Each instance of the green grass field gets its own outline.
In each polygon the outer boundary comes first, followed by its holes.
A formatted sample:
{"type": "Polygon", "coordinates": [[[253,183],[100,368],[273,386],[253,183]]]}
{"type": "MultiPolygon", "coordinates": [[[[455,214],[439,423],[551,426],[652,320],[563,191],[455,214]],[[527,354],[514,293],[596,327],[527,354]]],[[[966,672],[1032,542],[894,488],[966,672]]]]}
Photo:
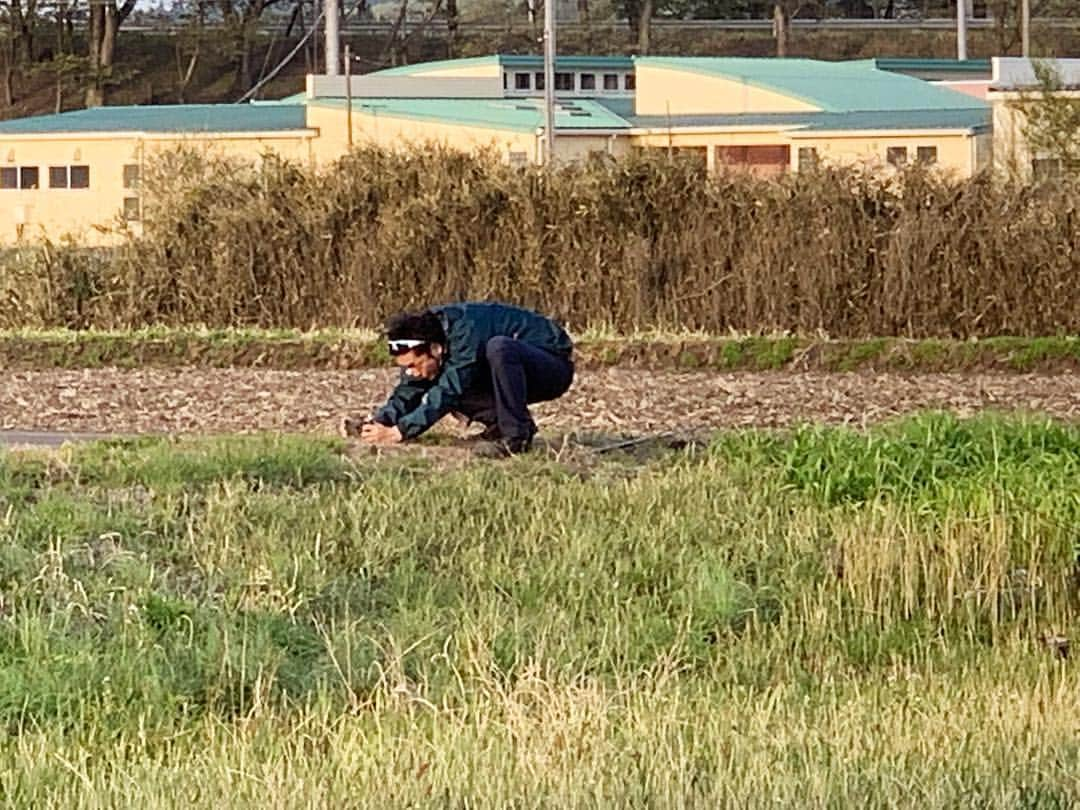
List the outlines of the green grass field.
{"type": "Polygon", "coordinates": [[[350,460],[335,441],[276,437],[99,443],[48,454],[0,452],[0,762],[0,801],[10,807],[952,807],[1065,808],[1080,800],[1080,671],[1066,644],[1078,615],[1076,554],[1080,541],[1080,426],[993,416],[971,420],[928,414],[863,433],[839,428],[719,434],[707,447],[572,465],[551,456],[476,463],[448,471],[416,458],[350,460]]]}

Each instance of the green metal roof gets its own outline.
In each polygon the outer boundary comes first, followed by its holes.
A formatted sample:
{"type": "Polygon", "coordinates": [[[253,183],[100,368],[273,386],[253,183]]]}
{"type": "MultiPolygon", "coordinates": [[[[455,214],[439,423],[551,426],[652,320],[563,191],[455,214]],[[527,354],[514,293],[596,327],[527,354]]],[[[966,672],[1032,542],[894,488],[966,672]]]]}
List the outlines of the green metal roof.
{"type": "Polygon", "coordinates": [[[686,57],[682,58],[642,57],[636,60],[637,64],[721,77],[779,93],[816,106],[828,112],[953,109],[982,109],[987,107],[986,103],[978,99],[910,77],[876,69],[869,60],[854,62],[829,62],[805,59],[686,57]]]}
{"type": "MultiPolygon", "coordinates": [[[[633,57],[617,56],[583,56],[567,55],[556,57],[555,70],[632,70],[634,66],[633,57]]],[[[543,55],[500,55],[499,59],[502,66],[513,69],[520,67],[524,68],[543,69],[543,55]]]]}
{"type": "MultiPolygon", "coordinates": [[[[504,54],[451,60],[443,60],[419,63],[374,71],[377,75],[418,76],[431,72],[461,67],[495,65],[511,69],[543,69],[543,56],[528,54],[504,54]]],[[[623,56],[588,56],[567,55],[556,57],[556,70],[633,70],[633,58],[623,56]]]]}
{"type": "Polygon", "coordinates": [[[16,119],[0,122],[0,134],[24,134],[110,132],[224,133],[298,130],[307,128],[305,107],[301,105],[275,104],[217,104],[213,105],[179,105],[100,107],[57,114],[16,119]]]}
{"type": "MultiPolygon", "coordinates": [[[[521,132],[533,132],[544,125],[543,99],[529,97],[517,99],[369,98],[353,100],[353,110],[390,117],[432,121],[521,132]]],[[[558,99],[556,106],[556,129],[593,129],[600,130],[625,129],[630,125],[620,116],[592,99],[558,99]]],[[[347,104],[343,99],[313,99],[312,105],[343,108],[347,104]]]]}
{"type": "Polygon", "coordinates": [[[474,65],[497,65],[499,57],[495,55],[424,62],[384,69],[372,72],[376,75],[398,76],[421,75],[436,70],[474,65]]]}
{"type": "Polygon", "coordinates": [[[912,74],[957,74],[958,78],[964,76],[990,74],[992,69],[990,59],[969,59],[965,60],[930,58],[917,58],[891,57],[865,60],[880,70],[912,74]]]}
{"type": "Polygon", "coordinates": [[[813,112],[762,114],[689,115],[661,115],[627,116],[626,120],[634,127],[666,129],[717,127],[754,127],[816,131],[931,130],[967,130],[975,133],[989,131],[991,124],[991,110],[987,109],[948,109],[885,111],[862,111],[837,113],[813,112]]]}

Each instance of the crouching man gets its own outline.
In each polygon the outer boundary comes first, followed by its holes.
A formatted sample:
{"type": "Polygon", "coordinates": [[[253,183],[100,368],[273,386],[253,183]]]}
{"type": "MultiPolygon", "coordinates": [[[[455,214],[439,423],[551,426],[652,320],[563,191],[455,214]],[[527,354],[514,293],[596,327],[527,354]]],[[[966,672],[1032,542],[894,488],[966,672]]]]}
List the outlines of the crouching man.
{"type": "Polygon", "coordinates": [[[371,421],[361,424],[346,418],[345,432],[371,444],[390,444],[417,437],[450,412],[486,426],[482,437],[493,442],[492,451],[500,455],[528,452],[537,429],[527,404],[555,399],[565,393],[573,381],[572,342],[565,330],[551,319],[530,310],[503,304],[466,302],[434,307],[419,313],[401,313],[389,319],[386,328],[389,351],[402,374],[386,404],[375,411],[371,421]]]}

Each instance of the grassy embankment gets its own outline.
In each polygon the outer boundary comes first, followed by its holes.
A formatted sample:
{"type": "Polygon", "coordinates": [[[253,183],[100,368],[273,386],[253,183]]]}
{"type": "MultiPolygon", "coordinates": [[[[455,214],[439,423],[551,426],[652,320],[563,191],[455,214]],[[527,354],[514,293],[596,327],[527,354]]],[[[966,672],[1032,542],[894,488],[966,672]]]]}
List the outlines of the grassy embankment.
{"type": "MultiPolygon", "coordinates": [[[[852,371],[862,369],[905,371],[937,371],[992,370],[1030,372],[1080,369],[1080,338],[1067,336],[1035,338],[1004,337],[963,340],[882,338],[872,339],[833,339],[786,336],[712,336],[701,333],[654,332],[623,336],[595,328],[576,335],[579,361],[584,368],[611,365],[676,369],[852,371]]],[[[153,328],[118,332],[94,330],[0,330],[0,368],[23,369],[167,366],[187,365],[211,367],[246,366],[273,368],[358,368],[389,363],[382,341],[370,330],[293,330],[153,328]]]]}
{"type": "Polygon", "coordinates": [[[0,453],[0,724],[0,793],[11,806],[342,806],[373,807],[774,806],[1067,807],[1080,800],[1077,772],[1080,672],[1064,641],[1077,618],[1076,555],[1080,522],[1080,428],[1046,422],[928,415],[861,434],[840,429],[720,434],[710,447],[646,459],[611,459],[576,469],[544,457],[437,471],[416,461],[350,462],[331,441],[272,438],[101,444],[69,448],[54,456],[0,453]]]}

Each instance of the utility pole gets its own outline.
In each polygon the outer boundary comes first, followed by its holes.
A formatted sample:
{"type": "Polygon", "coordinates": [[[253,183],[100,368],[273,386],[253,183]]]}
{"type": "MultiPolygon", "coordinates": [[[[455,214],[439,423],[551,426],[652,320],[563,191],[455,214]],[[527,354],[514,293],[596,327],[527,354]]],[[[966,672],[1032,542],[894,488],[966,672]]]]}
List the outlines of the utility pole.
{"type": "Polygon", "coordinates": [[[556,0],[544,0],[544,65],[545,87],[544,95],[545,113],[545,137],[544,164],[550,167],[553,163],[555,156],[555,54],[556,50],[555,33],[555,8],[556,0]]]}
{"type": "Polygon", "coordinates": [[[967,0],[957,0],[957,60],[962,61],[967,59],[967,0]]]}
{"type": "Polygon", "coordinates": [[[1030,0],[1022,0],[1021,7],[1021,23],[1022,45],[1022,56],[1026,58],[1030,58],[1030,0]]]}
{"type": "Polygon", "coordinates": [[[353,119],[351,79],[351,55],[350,46],[347,42],[344,47],[344,54],[345,58],[344,67],[344,72],[346,91],[347,115],[347,145],[351,151],[353,144],[353,119]]]}
{"type": "Polygon", "coordinates": [[[324,4],[325,30],[325,71],[328,76],[339,76],[340,62],[339,50],[340,42],[338,0],[323,0],[324,4]]]}

